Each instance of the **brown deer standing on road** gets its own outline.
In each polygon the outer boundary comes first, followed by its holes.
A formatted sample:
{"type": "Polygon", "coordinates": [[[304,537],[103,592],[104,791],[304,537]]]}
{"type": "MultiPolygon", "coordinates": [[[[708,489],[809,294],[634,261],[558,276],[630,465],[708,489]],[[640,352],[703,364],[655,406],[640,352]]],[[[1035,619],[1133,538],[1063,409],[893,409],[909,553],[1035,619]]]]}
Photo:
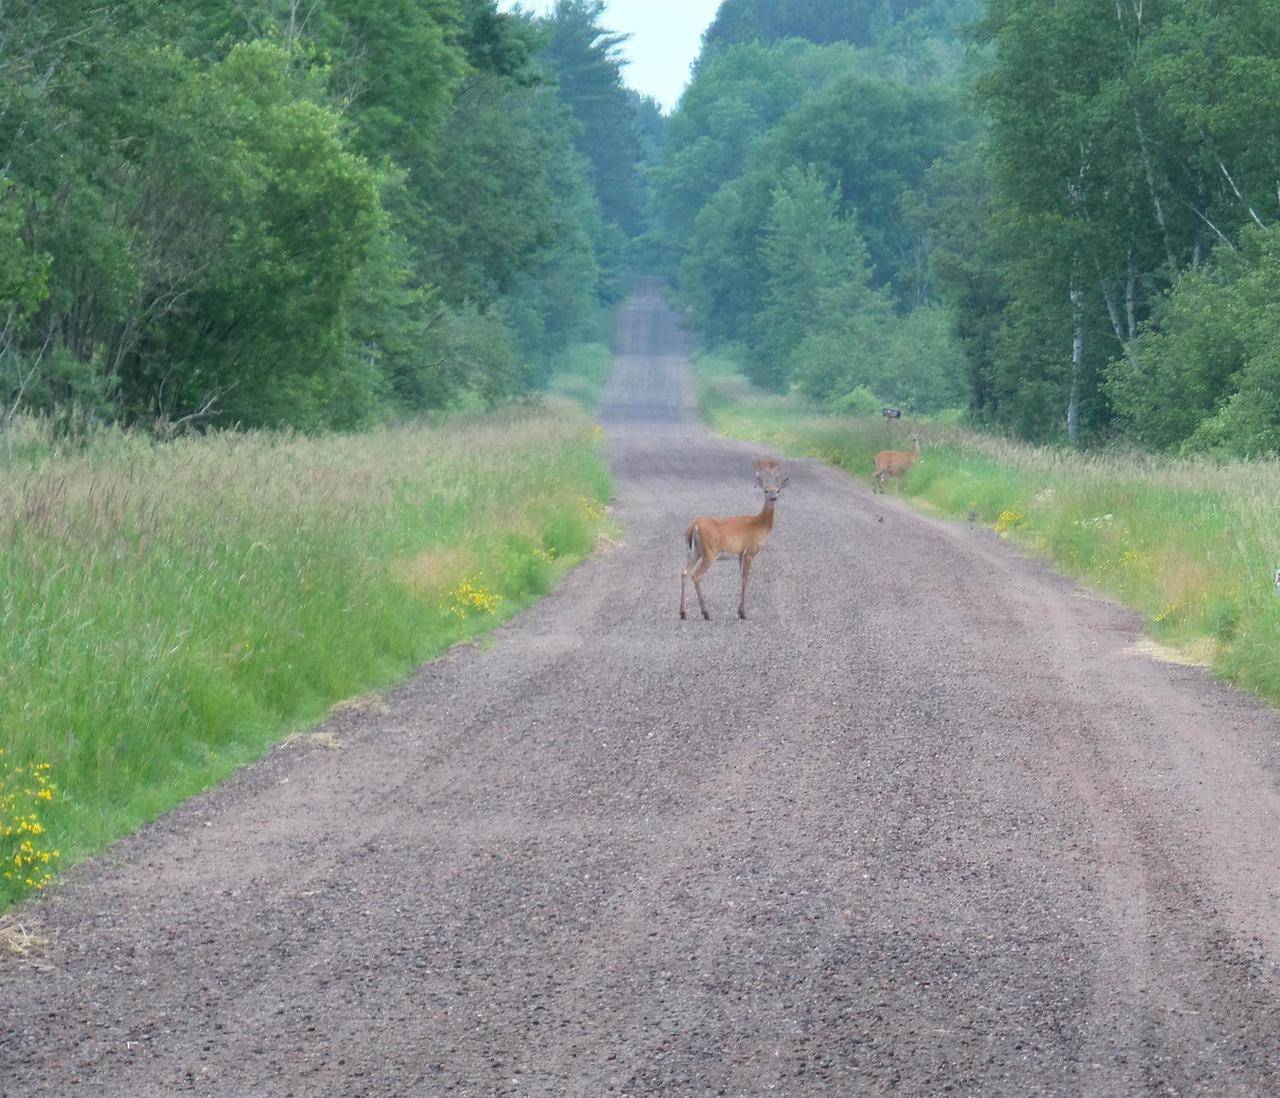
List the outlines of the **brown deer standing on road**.
{"type": "Polygon", "coordinates": [[[738,614],[741,619],[746,619],[746,595],[752,561],[764,546],[773,528],[775,504],[780,493],[789,482],[789,478],[782,478],[779,464],[770,458],[755,462],[755,480],[766,496],[760,514],[720,518],[704,516],[695,519],[686,532],[688,556],[681,578],[680,619],[687,619],[686,605],[687,581],[691,577],[703,617],[711,620],[699,582],[718,556],[736,556],[740,564],[741,582],[738,614]]]}
{"type": "Polygon", "coordinates": [[[888,477],[899,477],[903,475],[921,459],[921,443],[918,433],[911,436],[914,446],[914,451],[881,451],[875,455],[875,472],[873,476],[873,492],[883,492],[884,482],[888,477]]]}

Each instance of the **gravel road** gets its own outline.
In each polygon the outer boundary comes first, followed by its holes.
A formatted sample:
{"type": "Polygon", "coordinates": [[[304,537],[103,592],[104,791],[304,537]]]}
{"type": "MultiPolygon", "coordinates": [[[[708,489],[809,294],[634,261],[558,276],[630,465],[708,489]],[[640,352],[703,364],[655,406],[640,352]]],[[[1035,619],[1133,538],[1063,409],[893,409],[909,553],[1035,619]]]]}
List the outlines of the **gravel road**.
{"type": "Polygon", "coordinates": [[[52,942],[43,966],[0,960],[0,1093],[7,1095],[494,1095],[922,1093],[1280,1093],[1280,718],[1237,691],[1134,652],[1140,620],[1015,554],[989,531],[933,521],[821,464],[790,460],[773,538],[754,568],[750,621],[735,618],[736,568],[721,562],[707,578],[714,621],[677,620],[683,529],[696,513],[735,514],[759,507],[750,464],[761,450],[713,439],[693,417],[683,338],[655,287],[642,287],[619,316],[616,371],[603,403],[626,542],[598,556],[487,643],[427,666],[380,705],[351,708],[324,726],[340,746],[287,746],[79,869],[28,914],[52,942]]]}

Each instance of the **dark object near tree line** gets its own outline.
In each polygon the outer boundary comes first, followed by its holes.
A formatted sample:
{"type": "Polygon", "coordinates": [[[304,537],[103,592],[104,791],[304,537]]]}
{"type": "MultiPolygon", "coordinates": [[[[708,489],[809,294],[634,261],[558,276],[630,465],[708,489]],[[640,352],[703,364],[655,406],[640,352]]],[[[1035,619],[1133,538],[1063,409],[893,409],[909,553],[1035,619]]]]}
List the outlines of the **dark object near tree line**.
{"type": "Polygon", "coordinates": [[[900,419],[902,414],[901,409],[895,408],[889,408],[887,407],[882,410],[882,415],[888,420],[893,420],[900,419]]]}

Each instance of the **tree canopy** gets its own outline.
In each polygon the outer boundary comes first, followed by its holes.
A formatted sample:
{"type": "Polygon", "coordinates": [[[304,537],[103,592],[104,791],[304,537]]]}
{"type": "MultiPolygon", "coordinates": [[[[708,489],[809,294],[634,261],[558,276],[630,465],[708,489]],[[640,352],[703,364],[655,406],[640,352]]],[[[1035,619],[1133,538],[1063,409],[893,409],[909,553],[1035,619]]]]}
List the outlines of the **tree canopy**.
{"type": "Polygon", "coordinates": [[[0,418],[19,410],[150,425],[166,432],[191,423],[345,426],[390,414],[516,394],[538,384],[551,357],[617,296],[632,237],[639,232],[641,133],[655,156],[664,124],[620,83],[619,38],[602,25],[602,4],[567,0],[547,19],[499,12],[495,0],[249,0],[236,4],[134,0],[92,7],[58,0],[20,0],[6,6],[0,47],[0,284],[0,418]]]}
{"type": "Polygon", "coordinates": [[[897,23],[910,20],[917,28],[933,33],[950,30],[959,23],[979,17],[980,3],[958,3],[953,0],[724,0],[704,37],[704,49],[709,53],[731,45],[751,42],[774,43],[790,38],[799,38],[821,44],[842,42],[860,46],[872,46],[897,23]]]}
{"type": "MultiPolygon", "coordinates": [[[[916,345],[925,329],[941,336],[942,352],[900,364],[882,353],[908,313],[937,302],[930,262],[930,229],[904,200],[925,185],[933,165],[955,145],[973,138],[977,129],[959,94],[965,52],[953,36],[897,36],[901,21],[888,8],[855,5],[742,4],[727,0],[709,33],[691,85],[671,120],[664,157],[654,172],[653,233],[697,324],[708,339],[741,343],[750,376],[778,390],[795,385],[816,398],[839,400],[857,390],[933,409],[961,399],[962,354],[937,307],[904,327],[898,346],[916,345]],[[916,368],[923,363],[937,376],[921,378],[916,368]]],[[[930,7],[956,21],[972,8],[955,4],[930,7]]]]}
{"type": "Polygon", "coordinates": [[[725,0],[709,31],[690,87],[671,121],[665,155],[654,173],[653,237],[706,339],[738,343],[751,375],[776,388],[794,387],[839,405],[872,394],[925,409],[964,402],[973,420],[1035,439],[1101,443],[1118,438],[1157,448],[1280,453],[1280,360],[1272,315],[1277,312],[1275,233],[1280,230],[1280,136],[1271,107],[1280,91],[1280,0],[1206,4],[1195,0],[991,0],[987,3],[725,0]]]}

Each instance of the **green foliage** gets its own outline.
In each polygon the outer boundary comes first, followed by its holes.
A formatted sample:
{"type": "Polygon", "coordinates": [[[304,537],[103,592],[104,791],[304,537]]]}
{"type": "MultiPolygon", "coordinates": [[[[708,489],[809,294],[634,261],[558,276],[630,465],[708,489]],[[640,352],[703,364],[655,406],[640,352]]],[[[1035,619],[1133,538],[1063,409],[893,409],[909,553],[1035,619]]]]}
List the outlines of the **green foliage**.
{"type": "Polygon", "coordinates": [[[921,185],[929,168],[954,141],[969,137],[972,128],[948,87],[940,85],[913,86],[891,79],[852,72],[820,90],[793,113],[770,135],[754,168],[755,173],[779,173],[786,164],[811,164],[839,187],[844,208],[855,210],[874,267],[876,284],[891,284],[902,302],[909,303],[916,294],[920,273],[915,259],[916,240],[904,220],[900,201],[904,193],[921,185]]]}
{"type": "Polygon", "coordinates": [[[1280,317],[1276,306],[1280,272],[1280,228],[1244,231],[1238,248],[1221,248],[1210,265],[1186,271],[1157,311],[1148,330],[1134,344],[1131,355],[1112,364],[1109,394],[1136,438],[1146,445],[1162,448],[1218,449],[1241,456],[1262,452],[1280,453],[1280,317]]]}
{"type": "Polygon", "coordinates": [[[6,310],[4,330],[6,334],[40,305],[48,294],[48,259],[34,250],[24,235],[25,215],[22,189],[0,175],[0,299],[6,310]]]}
{"type": "Polygon", "coordinates": [[[796,388],[805,395],[820,400],[843,412],[879,410],[888,403],[915,413],[931,413],[961,407],[965,394],[962,352],[951,331],[951,313],[939,305],[924,305],[904,316],[896,316],[885,302],[874,299],[842,312],[840,316],[807,335],[793,352],[791,372],[796,388]]]}
{"type": "Polygon", "coordinates": [[[847,42],[867,46],[886,36],[898,22],[909,20],[917,32],[934,33],[949,32],[958,24],[976,19],[980,14],[979,3],[948,0],[724,0],[705,38],[706,48],[716,50],[732,44],[756,41],[770,43],[789,38],[802,38],[819,43],[847,42]]]}
{"type": "Polygon", "coordinates": [[[332,0],[302,7],[291,0],[244,0],[231,6],[218,0],[199,0],[181,7],[162,4],[153,12],[135,0],[130,13],[141,23],[154,23],[167,40],[179,39],[188,54],[216,61],[235,42],[268,41],[278,45],[297,65],[317,69],[354,122],[352,137],[358,151],[374,159],[388,159],[413,174],[429,166],[438,155],[437,136],[449,113],[457,81],[465,75],[470,61],[475,67],[521,45],[520,40],[506,41],[507,26],[488,3],[456,0],[332,0]]]}
{"type": "Polygon", "coordinates": [[[841,213],[855,212],[872,264],[875,285],[890,285],[904,305],[917,299],[921,274],[911,230],[904,219],[899,196],[922,182],[931,163],[943,152],[951,129],[963,125],[954,104],[939,90],[921,90],[855,74],[832,82],[791,113],[759,143],[742,175],[722,187],[699,213],[680,272],[681,291],[694,308],[697,321],[711,338],[726,338],[750,329],[768,291],[768,275],[760,251],[777,181],[793,166],[814,171],[839,190],[841,213]]]}
{"type": "Polygon", "coordinates": [[[989,422],[1000,413],[1005,395],[994,366],[1004,311],[1009,305],[1002,268],[1004,258],[993,220],[993,200],[985,147],[979,140],[958,144],[930,168],[923,188],[904,197],[905,218],[918,234],[931,240],[929,271],[933,285],[950,312],[951,337],[964,359],[965,393],[971,416],[979,422],[989,422]]]}
{"type": "MultiPolygon", "coordinates": [[[[619,290],[628,256],[625,235],[601,216],[595,164],[575,152],[595,87],[612,80],[613,106],[590,124],[628,131],[644,107],[620,88],[615,42],[593,22],[590,81],[559,84],[553,23],[497,11],[495,0],[327,0],[303,7],[285,0],[174,5],[145,0],[96,7],[22,0],[6,7],[0,46],[0,144],[7,150],[0,188],[0,288],[8,305],[0,321],[0,413],[43,411],[68,424],[106,420],[152,426],[162,434],[215,424],[351,427],[390,414],[515,397],[545,378],[547,364],[619,290]]],[[[610,163],[619,180],[635,187],[635,158],[610,163]]],[[[650,148],[660,141],[661,122],[648,117],[650,148]]]]}
{"type": "Polygon", "coordinates": [[[921,410],[967,403],[972,419],[1030,439],[1102,444],[1120,434],[1148,446],[1245,454],[1278,451],[1274,263],[1269,239],[1280,219],[1280,143],[1269,106],[1280,92],[1280,8],[1274,0],[1233,4],[1010,0],[969,3],[773,3],[727,0],[710,31],[691,87],[672,121],[667,156],[656,174],[655,221],[693,317],[708,341],[741,341],[751,377],[777,390],[795,385],[813,399],[862,403],[867,393],[921,410]],[[839,191],[838,209],[809,211],[815,234],[837,240],[841,220],[856,221],[859,241],[836,246],[853,258],[864,245],[873,267],[872,287],[892,294],[892,309],[872,307],[834,263],[815,262],[812,242],[790,235],[791,265],[766,260],[776,187],[793,167],[812,172],[839,191]],[[963,37],[976,45],[962,60],[963,37]]]}
{"type": "MultiPolygon", "coordinates": [[[[213,402],[231,422],[321,424],[329,418],[329,404],[345,360],[346,318],[343,306],[381,229],[377,179],[367,164],[343,147],[341,119],[328,106],[297,95],[282,54],[273,46],[257,43],[235,46],[226,59],[201,72],[171,52],[143,57],[139,76],[167,90],[173,98],[149,101],[146,139],[122,167],[132,186],[112,189],[127,200],[113,203],[126,222],[147,229],[160,220],[166,229],[149,233],[150,252],[129,270],[140,310],[104,318],[97,335],[116,361],[111,377],[119,407],[129,419],[175,419],[213,402]]],[[[122,133],[132,121],[118,117],[122,133]]]]}
{"type": "MultiPolygon", "coordinates": [[[[796,372],[792,357],[808,338],[829,339],[833,329],[855,323],[864,314],[883,306],[879,297],[870,288],[870,263],[854,217],[840,215],[839,196],[820,179],[815,170],[792,167],[783,174],[774,193],[760,251],[767,288],[753,329],[751,378],[766,387],[781,389],[796,372]]],[[[813,397],[828,397],[833,380],[810,369],[816,359],[812,348],[798,356],[805,365],[798,377],[801,387],[813,397]]]]}
{"type": "Polygon", "coordinates": [[[1271,223],[1280,213],[1274,168],[1278,141],[1263,103],[1280,85],[1280,42],[1274,2],[1206,6],[1181,0],[1152,6],[1125,2],[1106,9],[1084,0],[1045,6],[1021,0],[991,0],[983,30],[993,62],[976,86],[992,126],[983,155],[990,185],[967,212],[953,203],[937,223],[957,241],[944,289],[964,329],[976,405],[987,416],[1032,437],[1053,437],[1074,405],[1086,434],[1111,431],[1114,411],[1122,413],[1118,428],[1149,444],[1175,445],[1197,436],[1196,446],[1267,447],[1258,416],[1232,413],[1210,425],[1226,398],[1217,349],[1203,367],[1182,363],[1157,364],[1152,357],[1176,345],[1139,335],[1194,311],[1200,283],[1187,273],[1204,263],[1212,249],[1240,246],[1247,227],[1271,223]],[[1168,398],[1168,390],[1144,392],[1142,387],[1176,375],[1183,383],[1167,412],[1152,410],[1168,398]],[[1162,302],[1176,282],[1187,301],[1168,310],[1162,302]],[[958,228],[984,222],[966,249],[958,228]],[[982,279],[983,266],[998,277],[982,279]]]}
{"type": "Polygon", "coordinates": [[[628,236],[636,236],[641,228],[641,194],[638,167],[641,155],[636,101],[623,84],[621,73],[621,50],[628,36],[609,31],[602,25],[606,0],[558,0],[548,23],[550,35],[548,62],[555,75],[563,99],[579,125],[574,144],[590,164],[590,175],[605,221],[621,228],[628,236]]]}
{"type": "Polygon", "coordinates": [[[736,45],[713,55],[701,65],[670,123],[665,148],[653,174],[652,227],[668,266],[685,252],[698,215],[720,188],[738,176],[757,142],[808,96],[854,64],[854,50],[843,46],[822,48],[794,39],[771,49],[757,44],[736,45]]]}
{"type": "Polygon", "coordinates": [[[722,36],[713,28],[691,84],[671,122],[664,160],[655,173],[654,228],[678,273],[679,291],[703,335],[712,342],[744,341],[746,370],[757,383],[778,391],[794,386],[811,398],[825,401],[858,400],[870,393],[917,408],[951,407],[964,399],[962,346],[950,332],[951,316],[936,301],[931,251],[937,230],[923,194],[934,163],[974,135],[974,125],[957,94],[959,45],[951,31],[964,4],[936,4],[938,39],[916,22],[921,37],[892,35],[892,12],[875,34],[814,29],[820,22],[868,15],[857,5],[787,7],[725,4],[717,27],[779,19],[773,30],[722,36]],[[789,36],[805,34],[842,44],[821,46],[789,36]],[[864,49],[850,44],[875,38],[877,44],[864,49]]]}
{"type": "Polygon", "coordinates": [[[1251,356],[1241,371],[1231,396],[1214,415],[1201,423],[1190,441],[1189,448],[1211,450],[1242,457],[1264,454],[1280,454],[1280,343],[1275,328],[1275,319],[1272,315],[1268,320],[1269,331],[1266,349],[1251,356]]]}
{"type": "Polygon", "coordinates": [[[594,414],[612,367],[612,353],[608,343],[575,343],[554,359],[548,395],[569,400],[590,414],[594,414]]]}
{"type": "Polygon", "coordinates": [[[84,61],[85,82],[67,90],[64,126],[78,128],[85,141],[71,146],[48,179],[42,134],[15,133],[13,169],[32,193],[23,230],[35,252],[48,256],[49,294],[14,342],[43,361],[22,397],[28,404],[50,408],[79,402],[133,419],[173,420],[212,402],[228,418],[248,422],[321,419],[329,387],[340,366],[345,335],[343,302],[380,226],[376,180],[367,165],[344,147],[341,118],[291,77],[281,51],[263,43],[239,45],[215,65],[195,65],[170,48],[144,47],[107,35],[84,61]],[[152,89],[144,98],[127,93],[133,85],[152,89]]]}
{"type": "Polygon", "coordinates": [[[831,401],[831,408],[836,412],[849,415],[871,416],[879,414],[884,405],[879,397],[864,385],[859,385],[831,401]]]}
{"type": "Polygon", "coordinates": [[[564,223],[564,204],[585,188],[581,161],[570,151],[571,123],[551,88],[525,89],[506,78],[476,77],[456,107],[441,138],[449,159],[436,171],[431,193],[431,211],[421,248],[422,260],[433,272],[433,281],[451,303],[483,299],[490,290],[503,297],[575,227],[564,223]]]}
{"type": "Polygon", "coordinates": [[[966,396],[963,353],[952,329],[953,319],[951,311],[938,304],[925,304],[895,322],[882,324],[880,341],[867,347],[857,358],[845,381],[868,386],[884,397],[887,402],[918,413],[933,413],[961,407],[966,396]]]}

